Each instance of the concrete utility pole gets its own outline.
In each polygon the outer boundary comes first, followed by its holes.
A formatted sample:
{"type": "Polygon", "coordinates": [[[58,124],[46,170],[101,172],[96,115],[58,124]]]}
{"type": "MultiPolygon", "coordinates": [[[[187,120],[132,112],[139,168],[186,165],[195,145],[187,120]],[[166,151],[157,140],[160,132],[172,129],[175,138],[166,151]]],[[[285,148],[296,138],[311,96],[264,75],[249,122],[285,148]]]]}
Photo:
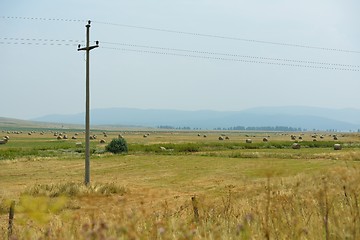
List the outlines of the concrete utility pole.
{"type": "Polygon", "coordinates": [[[81,46],[79,43],[78,47],[78,51],[86,50],[86,112],[85,123],[86,127],[85,134],[85,182],[84,180],[85,185],[89,185],[90,183],[90,94],[89,73],[89,55],[90,57],[89,51],[100,46],[98,41],[96,41],[96,45],[92,46],[90,46],[89,34],[90,26],[91,21],[89,20],[87,25],[86,26],[86,47],[81,48],[81,46]]]}

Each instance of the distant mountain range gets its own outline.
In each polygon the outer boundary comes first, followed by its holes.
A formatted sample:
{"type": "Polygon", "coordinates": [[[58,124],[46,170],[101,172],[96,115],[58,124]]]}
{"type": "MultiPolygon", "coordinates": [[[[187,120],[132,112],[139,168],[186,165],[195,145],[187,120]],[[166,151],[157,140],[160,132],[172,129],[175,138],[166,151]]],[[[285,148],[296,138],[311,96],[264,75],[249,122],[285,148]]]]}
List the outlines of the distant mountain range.
{"type": "MultiPolygon", "coordinates": [[[[150,127],[166,126],[198,128],[204,129],[225,128],[240,126],[248,127],[283,126],[311,130],[315,129],[320,130],[357,131],[360,127],[360,110],[356,109],[338,109],[307,107],[294,106],[290,107],[268,107],[254,108],[241,111],[215,111],[207,110],[193,111],[144,109],[120,108],[95,109],[91,110],[91,125],[139,126],[150,127]]],[[[85,113],[68,115],[48,115],[31,120],[36,121],[66,124],[84,124],[85,113]]]]}

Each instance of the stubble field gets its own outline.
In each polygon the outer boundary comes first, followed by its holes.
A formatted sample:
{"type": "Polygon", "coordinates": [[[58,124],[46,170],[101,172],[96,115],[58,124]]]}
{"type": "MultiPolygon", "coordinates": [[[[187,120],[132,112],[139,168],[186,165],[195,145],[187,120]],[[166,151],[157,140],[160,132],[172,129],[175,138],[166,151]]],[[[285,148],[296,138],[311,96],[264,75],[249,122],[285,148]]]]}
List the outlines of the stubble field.
{"type": "Polygon", "coordinates": [[[8,239],[9,206],[15,200],[15,212],[11,238],[16,239],[358,239],[360,235],[359,181],[360,177],[360,135],[353,133],[337,134],[338,140],[333,139],[333,133],[312,133],[276,133],[212,131],[186,132],[147,131],[107,132],[106,138],[101,131],[92,132],[99,137],[91,142],[91,186],[84,187],[84,133],[78,132],[77,139],[71,139],[75,134],[75,130],[67,131],[68,139],[57,140],[53,131],[27,133],[1,132],[10,137],[9,143],[0,146],[0,239],[8,239]],[[104,151],[106,144],[100,144],[99,140],[104,139],[108,142],[120,134],[126,139],[130,151],[126,154],[116,155],[104,151]],[[340,143],[343,148],[337,152],[333,148],[334,143],[340,143]],[[299,140],[300,149],[291,149],[293,142],[299,140]],[[296,140],[291,140],[290,134],[296,135],[296,140]],[[244,142],[251,137],[252,143],[244,142]],[[224,141],[218,139],[223,134],[224,141]],[[269,141],[263,142],[265,136],[269,141]]]}

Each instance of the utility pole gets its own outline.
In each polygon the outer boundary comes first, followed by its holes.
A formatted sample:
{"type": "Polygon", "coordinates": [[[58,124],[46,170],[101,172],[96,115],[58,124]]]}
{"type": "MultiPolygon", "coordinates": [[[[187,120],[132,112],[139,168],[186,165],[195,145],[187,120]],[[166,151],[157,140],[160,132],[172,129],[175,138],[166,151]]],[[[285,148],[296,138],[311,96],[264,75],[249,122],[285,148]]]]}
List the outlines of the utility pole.
{"type": "Polygon", "coordinates": [[[91,21],[89,20],[87,25],[86,26],[86,47],[81,48],[81,46],[79,43],[78,47],[78,51],[86,51],[86,110],[85,123],[86,127],[85,134],[85,182],[84,180],[85,185],[89,185],[90,183],[90,94],[89,73],[89,64],[90,50],[99,47],[98,43],[100,42],[96,41],[96,45],[90,46],[89,34],[90,26],[91,21]]]}

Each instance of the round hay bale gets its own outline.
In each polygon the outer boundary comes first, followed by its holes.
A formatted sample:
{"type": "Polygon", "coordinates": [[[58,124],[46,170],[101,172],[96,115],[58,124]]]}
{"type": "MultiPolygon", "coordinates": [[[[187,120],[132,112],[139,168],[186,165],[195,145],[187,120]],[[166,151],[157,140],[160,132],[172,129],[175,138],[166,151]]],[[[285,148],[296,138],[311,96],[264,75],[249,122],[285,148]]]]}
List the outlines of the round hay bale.
{"type": "Polygon", "coordinates": [[[268,142],[268,138],[264,137],[263,140],[263,142],[268,142]]]}
{"type": "Polygon", "coordinates": [[[107,142],[103,139],[101,139],[100,142],[101,144],[105,144],[107,142]]]}
{"type": "Polygon", "coordinates": [[[223,140],[225,139],[221,136],[217,139],[222,140],[223,140]]]}
{"type": "Polygon", "coordinates": [[[292,149],[300,149],[300,147],[301,147],[299,143],[293,143],[292,145],[292,149]]]}
{"type": "Polygon", "coordinates": [[[334,144],[334,150],[341,150],[342,148],[343,147],[339,144],[334,144]]]}
{"type": "Polygon", "coordinates": [[[246,139],[246,143],[252,143],[252,139],[246,139]]]}

